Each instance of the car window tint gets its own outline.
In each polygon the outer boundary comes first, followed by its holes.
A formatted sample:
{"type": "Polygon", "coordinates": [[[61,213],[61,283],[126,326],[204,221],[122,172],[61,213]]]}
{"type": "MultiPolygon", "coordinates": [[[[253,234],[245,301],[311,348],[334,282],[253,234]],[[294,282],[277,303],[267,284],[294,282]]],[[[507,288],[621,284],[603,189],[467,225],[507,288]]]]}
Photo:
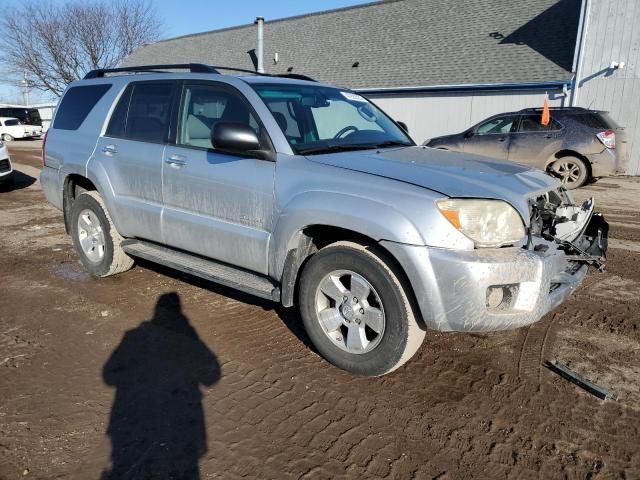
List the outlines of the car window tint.
{"type": "Polygon", "coordinates": [[[165,141],[168,133],[173,84],[169,83],[149,83],[147,84],[135,84],[132,93],[126,122],[125,135],[128,139],[161,143],[165,141]]]}
{"type": "Polygon", "coordinates": [[[515,117],[511,116],[506,116],[504,117],[498,117],[490,120],[480,125],[477,129],[476,134],[478,135],[497,134],[501,134],[510,133],[515,117]]]}
{"type": "Polygon", "coordinates": [[[64,96],[57,110],[53,126],[54,129],[75,130],[79,128],[82,123],[97,103],[111,87],[111,84],[98,84],[94,85],[73,87],[68,90],[64,96]]]}
{"type": "Polygon", "coordinates": [[[545,132],[549,131],[560,130],[562,127],[553,117],[548,125],[541,125],[541,115],[527,115],[523,116],[518,129],[519,132],[545,132]]]}
{"type": "Polygon", "coordinates": [[[577,122],[583,124],[589,128],[600,129],[604,129],[609,128],[608,126],[601,116],[597,113],[587,113],[585,114],[580,114],[572,115],[571,118],[577,122]]]}
{"type": "Polygon", "coordinates": [[[114,137],[122,137],[125,135],[127,116],[132,92],[132,88],[130,85],[120,98],[117,105],[112,114],[106,133],[107,136],[114,137]]]}
{"type": "Polygon", "coordinates": [[[246,104],[240,96],[226,89],[211,85],[186,85],[184,89],[178,144],[206,148],[212,148],[211,133],[217,122],[230,122],[244,124],[253,128],[257,135],[260,136],[260,125],[246,104]]]}
{"type": "Polygon", "coordinates": [[[279,126],[287,137],[295,143],[300,140],[301,136],[295,112],[295,104],[291,101],[277,100],[279,101],[268,101],[267,104],[279,126]]]}
{"type": "Polygon", "coordinates": [[[8,120],[5,122],[5,126],[15,126],[20,125],[20,122],[18,120],[12,119],[14,120],[8,120]]]}

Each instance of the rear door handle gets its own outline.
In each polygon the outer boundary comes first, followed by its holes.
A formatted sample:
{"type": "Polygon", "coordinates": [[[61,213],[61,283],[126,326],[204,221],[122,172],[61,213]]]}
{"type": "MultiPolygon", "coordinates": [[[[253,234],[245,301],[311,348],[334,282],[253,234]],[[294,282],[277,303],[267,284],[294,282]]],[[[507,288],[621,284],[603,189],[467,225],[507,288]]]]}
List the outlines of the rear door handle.
{"type": "Polygon", "coordinates": [[[169,158],[165,160],[165,163],[177,168],[186,165],[187,161],[186,157],[182,155],[176,154],[172,154],[174,155],[169,156],[169,158]]]}
{"type": "Polygon", "coordinates": [[[107,144],[102,150],[102,152],[109,156],[111,156],[116,153],[117,153],[117,149],[116,145],[112,144],[107,144]]]}

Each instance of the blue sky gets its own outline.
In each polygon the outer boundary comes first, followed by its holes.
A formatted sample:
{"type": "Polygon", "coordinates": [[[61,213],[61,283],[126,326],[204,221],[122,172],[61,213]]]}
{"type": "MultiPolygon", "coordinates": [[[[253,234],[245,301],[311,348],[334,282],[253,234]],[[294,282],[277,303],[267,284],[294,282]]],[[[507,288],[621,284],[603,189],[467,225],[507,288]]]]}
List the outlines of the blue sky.
{"type": "MultiPolygon", "coordinates": [[[[167,38],[199,32],[252,23],[257,16],[263,16],[267,21],[297,15],[366,3],[371,0],[237,0],[233,1],[225,0],[150,0],[163,24],[161,38],[167,38]]],[[[10,101],[21,97],[20,92],[16,87],[5,83],[0,83],[0,101],[10,101]]],[[[32,95],[32,102],[43,101],[47,97],[34,91],[32,95]]],[[[19,7],[20,0],[0,0],[4,7],[12,3],[19,7]]],[[[51,0],[55,3],[65,0],[51,0]]]]}

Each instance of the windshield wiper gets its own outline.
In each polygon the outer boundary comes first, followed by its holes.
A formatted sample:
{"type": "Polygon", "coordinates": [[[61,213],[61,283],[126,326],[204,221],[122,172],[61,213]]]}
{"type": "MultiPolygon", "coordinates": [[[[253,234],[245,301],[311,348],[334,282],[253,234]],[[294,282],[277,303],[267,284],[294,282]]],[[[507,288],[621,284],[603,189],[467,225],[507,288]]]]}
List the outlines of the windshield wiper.
{"type": "Polygon", "coordinates": [[[303,148],[298,148],[298,153],[303,154],[312,154],[330,152],[335,152],[357,150],[362,150],[373,149],[377,148],[376,145],[368,144],[332,144],[334,145],[324,144],[326,145],[303,148]]]}
{"type": "Polygon", "coordinates": [[[412,144],[405,142],[394,140],[388,140],[383,142],[375,144],[375,148],[381,148],[399,146],[412,146],[412,144]]]}
{"type": "Polygon", "coordinates": [[[411,144],[404,142],[393,140],[388,140],[383,142],[377,143],[345,144],[326,144],[321,146],[317,146],[305,148],[299,148],[297,153],[304,154],[312,154],[330,152],[361,150],[365,150],[397,146],[411,146],[411,144]]]}

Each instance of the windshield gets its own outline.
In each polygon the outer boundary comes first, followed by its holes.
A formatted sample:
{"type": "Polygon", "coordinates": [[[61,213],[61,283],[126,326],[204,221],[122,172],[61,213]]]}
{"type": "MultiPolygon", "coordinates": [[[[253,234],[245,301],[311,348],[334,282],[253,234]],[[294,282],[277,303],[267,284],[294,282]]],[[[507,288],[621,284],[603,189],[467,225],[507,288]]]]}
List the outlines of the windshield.
{"type": "Polygon", "coordinates": [[[364,98],[350,91],[329,87],[310,85],[281,85],[266,84],[253,86],[270,110],[294,151],[301,154],[310,154],[331,151],[363,149],[415,145],[408,135],[383,112],[364,98]]]}

